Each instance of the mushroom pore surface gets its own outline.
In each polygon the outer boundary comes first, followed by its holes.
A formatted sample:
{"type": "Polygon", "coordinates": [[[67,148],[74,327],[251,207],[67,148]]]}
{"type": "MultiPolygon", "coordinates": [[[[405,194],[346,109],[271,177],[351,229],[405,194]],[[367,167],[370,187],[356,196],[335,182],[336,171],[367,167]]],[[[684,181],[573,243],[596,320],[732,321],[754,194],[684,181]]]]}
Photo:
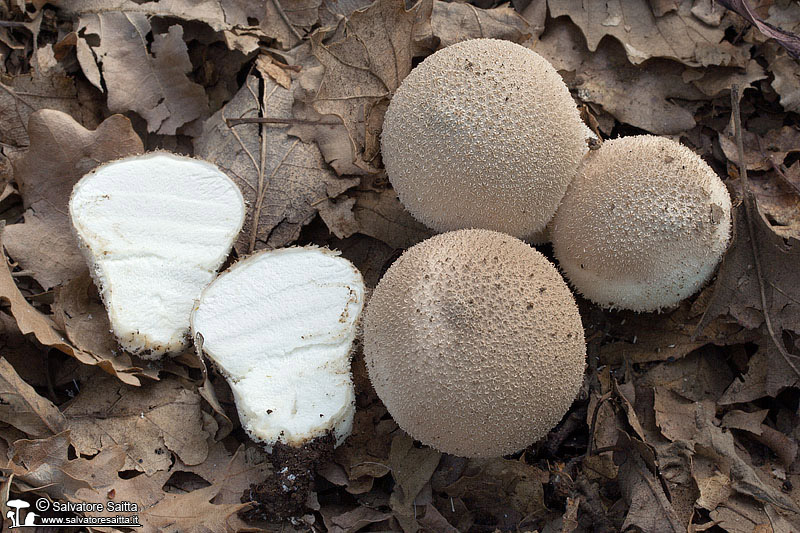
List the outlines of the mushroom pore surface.
{"type": "Polygon", "coordinates": [[[627,137],[608,141],[587,156],[550,226],[555,255],[567,278],[581,294],[603,307],[648,312],[670,307],[696,292],[712,275],[728,245],[731,228],[731,201],[726,187],[712,169],[693,151],[669,139],[646,135],[627,137]]]}
{"type": "Polygon", "coordinates": [[[464,228],[486,228],[525,238],[544,228],[554,213],[586,150],[586,131],[569,91],[556,70],[538,54],[513,42],[491,39],[475,39],[452,45],[429,56],[406,77],[394,95],[386,112],[381,140],[382,154],[388,176],[402,203],[415,218],[437,231],[447,231],[464,228]]]}
{"type": "Polygon", "coordinates": [[[515,452],[545,436],[557,424],[570,407],[582,382],[585,363],[585,344],[581,320],[571,292],[553,265],[535,249],[511,236],[487,230],[463,230],[437,235],[409,249],[390,267],[374,291],[365,315],[364,348],[369,376],[376,391],[399,426],[416,439],[444,452],[467,457],[493,457],[515,452]]]}

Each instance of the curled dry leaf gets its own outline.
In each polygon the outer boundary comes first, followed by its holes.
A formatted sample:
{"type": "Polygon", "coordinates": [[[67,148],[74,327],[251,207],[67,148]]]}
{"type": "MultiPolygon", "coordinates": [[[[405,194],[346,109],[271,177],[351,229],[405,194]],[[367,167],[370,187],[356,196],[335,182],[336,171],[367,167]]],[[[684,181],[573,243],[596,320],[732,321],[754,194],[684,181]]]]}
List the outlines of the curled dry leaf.
{"type": "Polygon", "coordinates": [[[208,100],[203,87],[190,80],[187,75],[193,69],[183,38],[183,27],[177,24],[170,26],[165,34],[153,31],[147,16],[140,13],[107,12],[103,13],[87,13],[81,16],[78,25],[78,57],[86,77],[99,89],[108,92],[107,106],[114,113],[134,111],[147,121],[148,131],[173,136],[181,126],[206,114],[208,109],[208,100]],[[91,36],[99,40],[99,44],[93,45],[91,36]],[[152,44],[148,45],[148,37],[152,35],[152,44]]]}
{"type": "Polygon", "coordinates": [[[65,113],[54,110],[40,110],[31,115],[28,125],[30,148],[20,157],[13,159],[14,175],[26,208],[24,224],[13,224],[6,228],[4,239],[8,253],[46,289],[66,282],[85,270],[86,264],[73,235],[67,207],[74,184],[83,176],[101,163],[143,152],[143,145],[127,118],[120,115],[111,116],[94,130],[88,130],[65,113]]]}
{"type": "Polygon", "coordinates": [[[343,37],[327,43],[323,32],[316,32],[311,38],[313,53],[324,68],[324,74],[310,105],[321,115],[334,115],[342,120],[348,132],[356,166],[368,171],[375,171],[379,168],[375,159],[377,155],[377,132],[369,133],[366,126],[371,122],[382,123],[382,115],[376,117],[375,113],[385,110],[385,104],[411,69],[413,57],[421,51],[416,39],[429,33],[423,29],[429,23],[433,0],[423,0],[407,11],[403,0],[378,0],[366,9],[354,12],[346,21],[343,37]]]}
{"type": "MultiPolygon", "coordinates": [[[[733,240],[721,264],[714,287],[714,293],[697,331],[702,332],[712,319],[722,315],[728,315],[745,327],[754,330],[764,323],[764,314],[768,312],[778,337],[784,329],[800,333],[800,308],[797,304],[800,300],[800,273],[795,266],[800,263],[800,239],[793,237],[785,238],[775,233],[766,219],[754,203],[752,211],[755,243],[750,240],[743,203],[734,210],[733,240]],[[770,281],[764,284],[765,295],[769,308],[763,309],[759,280],[756,273],[754,251],[758,254],[763,278],[770,281]]],[[[792,373],[788,366],[784,366],[784,372],[792,373]]]]}
{"type": "Polygon", "coordinates": [[[394,515],[405,531],[417,529],[414,508],[415,501],[425,485],[429,483],[441,457],[439,452],[428,447],[416,448],[412,438],[406,434],[402,430],[398,430],[392,440],[389,462],[395,485],[389,502],[394,515]]]}
{"type": "Polygon", "coordinates": [[[677,61],[654,57],[641,65],[631,64],[622,46],[613,40],[606,40],[597,44],[591,52],[579,29],[565,17],[551,22],[539,41],[532,44],[531,48],[545,57],[563,74],[568,85],[577,90],[577,96],[583,101],[599,104],[618,120],[659,135],[674,135],[695,127],[694,110],[700,102],[727,90],[732,82],[737,81],[747,86],[754,81],[767,76],[755,61],[746,62],[746,70],[725,67],[690,69],[677,61]]]}
{"type": "Polygon", "coordinates": [[[443,48],[464,40],[479,38],[490,38],[501,39],[521,43],[531,36],[532,29],[529,23],[509,5],[504,5],[491,9],[479,9],[468,3],[446,2],[439,0],[434,0],[431,18],[431,25],[433,36],[438,39],[438,47],[443,48]]]}
{"type": "Polygon", "coordinates": [[[264,80],[251,74],[238,94],[222,109],[206,121],[202,134],[195,142],[196,155],[216,164],[232,178],[241,189],[247,205],[247,213],[243,229],[234,248],[241,255],[263,248],[278,248],[297,239],[303,226],[312,220],[320,204],[359,183],[357,178],[338,178],[324,161],[317,146],[287,135],[286,125],[248,123],[229,127],[225,120],[268,116],[272,118],[292,118],[293,92],[280,86],[267,76],[264,80]]]}
{"type": "Polygon", "coordinates": [[[749,58],[746,46],[735,46],[724,40],[726,28],[732,23],[724,23],[716,27],[710,26],[692,14],[693,0],[679,0],[675,2],[676,8],[658,15],[652,10],[649,0],[633,0],[622,2],[583,2],[579,0],[548,0],[551,17],[555,18],[566,15],[581,28],[591,51],[596,51],[604,36],[612,36],[622,44],[630,61],[636,65],[651,58],[662,57],[676,60],[688,66],[706,66],[710,65],[743,66],[749,58]]]}
{"type": "Polygon", "coordinates": [[[30,115],[41,109],[51,109],[64,112],[88,127],[96,127],[101,120],[100,103],[94,99],[95,95],[85,81],[76,82],[64,74],[59,72],[44,74],[34,70],[29,73],[13,77],[4,75],[0,76],[0,142],[13,147],[21,148],[30,145],[28,126],[30,115]]]}
{"type": "Polygon", "coordinates": [[[31,437],[42,437],[57,434],[66,429],[67,423],[62,413],[48,400],[42,397],[28,384],[23,380],[5,358],[0,358],[0,421],[10,424],[31,437]]]}
{"type": "Polygon", "coordinates": [[[132,388],[99,374],[88,387],[63,409],[71,431],[72,444],[79,453],[91,455],[112,444],[127,444],[125,469],[142,471],[149,475],[162,470],[168,470],[172,463],[172,451],[186,464],[193,465],[203,463],[208,455],[208,439],[213,428],[206,429],[200,406],[200,396],[196,390],[185,388],[181,382],[175,379],[165,379],[141,388],[132,388]]]}

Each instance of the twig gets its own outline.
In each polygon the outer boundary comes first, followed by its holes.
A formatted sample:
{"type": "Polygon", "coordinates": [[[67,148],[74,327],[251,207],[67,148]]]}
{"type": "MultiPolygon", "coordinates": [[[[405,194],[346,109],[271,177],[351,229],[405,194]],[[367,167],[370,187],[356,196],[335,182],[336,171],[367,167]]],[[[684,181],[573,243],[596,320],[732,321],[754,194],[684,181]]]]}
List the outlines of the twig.
{"type": "Polygon", "coordinates": [[[793,362],[775,333],[769,311],[767,306],[765,286],[756,242],[753,215],[752,211],[755,201],[749,183],[744,155],[743,140],[739,99],[739,84],[733,84],[731,88],[731,100],[737,146],[737,154],[743,193],[743,200],[745,215],[755,267],[759,285],[762,310],[768,332],[773,342],[786,363],[800,379],[800,372],[793,362]]]}
{"type": "Polygon", "coordinates": [[[600,397],[596,406],[593,413],[589,435],[589,440],[585,456],[588,457],[592,455],[592,451],[594,442],[594,436],[599,410],[604,403],[611,398],[611,390],[600,397]]]}
{"type": "Polygon", "coordinates": [[[321,121],[290,118],[268,117],[248,117],[244,118],[230,118],[225,120],[228,127],[232,127],[244,124],[280,124],[313,125],[327,125],[332,126],[341,125],[341,122],[325,121],[321,121]]]}

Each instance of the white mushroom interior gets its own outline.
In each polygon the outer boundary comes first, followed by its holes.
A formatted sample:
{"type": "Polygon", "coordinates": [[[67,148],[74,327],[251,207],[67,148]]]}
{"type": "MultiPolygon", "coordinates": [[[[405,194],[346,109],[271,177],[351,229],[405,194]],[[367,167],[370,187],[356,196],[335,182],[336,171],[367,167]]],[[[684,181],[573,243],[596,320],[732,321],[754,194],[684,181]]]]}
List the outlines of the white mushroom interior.
{"type": "Polygon", "coordinates": [[[311,439],[333,432],[337,445],[351,432],[355,407],[350,367],[351,346],[356,336],[356,322],[363,306],[365,288],[360,272],[347,260],[326,249],[306,247],[261,252],[236,264],[205,289],[192,314],[192,332],[202,334],[204,352],[226,376],[231,386],[242,425],[252,438],[270,445],[279,441],[294,446],[300,446],[311,439]]]}
{"type": "Polygon", "coordinates": [[[226,174],[210,163],[164,152],[156,152],[111,162],[86,175],[75,185],[69,206],[69,212],[76,233],[108,312],[113,331],[124,350],[150,358],[181,350],[187,345],[190,314],[195,300],[225,260],[243,224],[245,209],[242,193],[226,174]]]}

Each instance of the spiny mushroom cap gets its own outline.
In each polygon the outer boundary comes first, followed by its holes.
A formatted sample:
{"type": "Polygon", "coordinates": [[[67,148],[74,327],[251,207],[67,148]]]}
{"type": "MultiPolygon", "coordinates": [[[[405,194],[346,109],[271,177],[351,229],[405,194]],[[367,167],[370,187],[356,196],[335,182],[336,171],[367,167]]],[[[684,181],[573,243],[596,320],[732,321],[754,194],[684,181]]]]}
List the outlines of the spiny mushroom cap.
{"type": "Polygon", "coordinates": [[[383,161],[389,178],[404,205],[414,217],[438,232],[465,228],[486,228],[525,238],[544,228],[555,212],[586,148],[585,129],[568,89],[554,68],[537,53],[511,42],[492,39],[475,39],[452,45],[429,56],[406,77],[394,95],[386,112],[381,140],[383,161]]]}
{"type": "Polygon", "coordinates": [[[444,452],[467,457],[495,457],[517,451],[545,436],[560,420],[571,405],[582,382],[585,363],[585,344],[580,317],[572,294],[554,266],[541,254],[517,238],[487,230],[463,230],[437,235],[407,250],[388,270],[373,292],[365,317],[364,348],[369,375],[374,388],[399,426],[417,440],[444,452]]]}
{"type": "Polygon", "coordinates": [[[647,135],[627,137],[605,142],[601,148],[589,154],[570,187],[550,227],[556,258],[569,280],[580,293],[603,307],[628,309],[641,312],[655,311],[672,306],[694,293],[709,280],[728,245],[731,227],[731,202],[727,189],[715,172],[694,152],[670,139],[647,135]]]}
{"type": "Polygon", "coordinates": [[[205,286],[215,278],[217,270],[226,259],[243,223],[246,209],[241,192],[229,177],[211,163],[166,152],[153,152],[106,163],[85,176],[75,186],[69,202],[69,213],[77,238],[106,307],[114,334],[123,349],[151,360],[167,353],[180,351],[186,347],[190,313],[195,300],[205,286]]]}
{"type": "Polygon", "coordinates": [[[350,353],[363,303],[365,289],[360,272],[337,252],[313,247],[302,247],[260,252],[237,263],[221,275],[204,290],[191,315],[192,333],[202,335],[204,352],[219,367],[231,385],[242,426],[253,439],[271,445],[279,441],[296,448],[316,437],[332,432],[338,445],[351,431],[355,409],[355,396],[350,370],[350,353]]]}

